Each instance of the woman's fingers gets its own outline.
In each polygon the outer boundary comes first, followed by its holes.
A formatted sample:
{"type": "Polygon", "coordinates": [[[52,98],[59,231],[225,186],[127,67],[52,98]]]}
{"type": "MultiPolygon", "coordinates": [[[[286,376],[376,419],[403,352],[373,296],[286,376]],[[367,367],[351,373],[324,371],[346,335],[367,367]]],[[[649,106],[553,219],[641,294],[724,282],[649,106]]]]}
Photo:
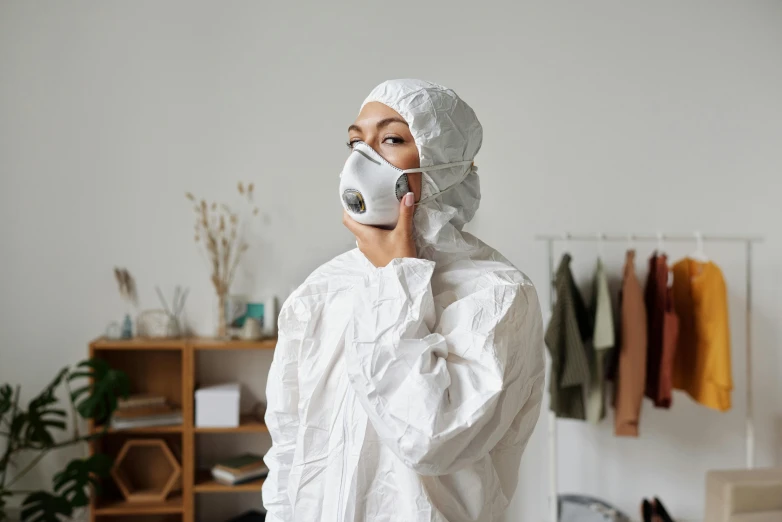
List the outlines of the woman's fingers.
{"type": "Polygon", "coordinates": [[[392,231],[362,224],[352,219],[348,213],[343,211],[343,224],[355,235],[357,247],[375,267],[384,267],[395,258],[417,257],[412,230],[413,225],[412,220],[414,209],[412,198],[403,198],[401,204],[404,208],[400,209],[400,217],[396,227],[392,231]]]}

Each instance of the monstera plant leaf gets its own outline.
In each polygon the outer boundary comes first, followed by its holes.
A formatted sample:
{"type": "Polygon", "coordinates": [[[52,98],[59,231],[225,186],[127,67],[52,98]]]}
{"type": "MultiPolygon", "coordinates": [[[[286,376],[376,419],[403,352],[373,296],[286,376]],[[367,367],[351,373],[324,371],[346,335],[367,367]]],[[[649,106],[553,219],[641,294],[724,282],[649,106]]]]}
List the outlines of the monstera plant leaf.
{"type": "Polygon", "coordinates": [[[10,497],[12,493],[5,491],[0,491],[0,522],[7,520],[7,516],[5,512],[6,498],[10,497]]]}
{"type": "Polygon", "coordinates": [[[54,488],[56,492],[69,502],[72,507],[82,507],[89,504],[89,488],[91,484],[96,490],[100,490],[98,478],[108,478],[112,464],[112,459],[106,454],[95,454],[85,459],[77,459],[70,462],[65,469],[54,476],[54,488]]]}
{"type": "Polygon", "coordinates": [[[9,436],[8,438],[9,442],[12,441],[20,441],[22,438],[22,434],[24,429],[26,425],[27,417],[26,413],[18,411],[10,420],[9,436]]]}
{"type": "Polygon", "coordinates": [[[117,407],[117,397],[125,398],[129,395],[130,389],[129,379],[123,372],[112,369],[107,362],[101,359],[90,359],[79,364],[78,368],[82,370],[72,373],[69,377],[69,382],[85,378],[91,378],[93,382],[76,389],[72,392],[71,397],[79,413],[83,418],[101,421],[106,421],[117,407]]]}
{"type": "Polygon", "coordinates": [[[30,401],[26,414],[21,415],[24,419],[24,425],[22,434],[26,444],[29,448],[40,449],[54,445],[55,441],[52,432],[56,430],[64,430],[66,426],[65,419],[67,415],[64,410],[56,407],[58,400],[55,395],[56,389],[67,374],[67,369],[63,369],[47,387],[36,397],[30,401]]]}
{"type": "Polygon", "coordinates": [[[68,517],[72,515],[73,510],[70,504],[65,498],[42,491],[30,494],[25,500],[22,506],[21,519],[25,522],[61,522],[61,516],[68,517]]]}
{"type": "Polygon", "coordinates": [[[5,383],[0,389],[0,419],[10,410],[12,406],[13,396],[13,390],[11,386],[5,383]]]}
{"type": "MultiPolygon", "coordinates": [[[[64,382],[69,384],[80,379],[90,381],[71,393],[70,399],[80,416],[89,419],[108,419],[116,408],[118,397],[127,397],[129,390],[129,379],[124,373],[112,369],[104,360],[91,359],[80,363],[72,375],[67,368],[61,370],[45,389],[31,400],[26,409],[18,407],[19,388],[13,389],[8,385],[0,385],[0,438],[5,438],[8,450],[0,455],[0,476],[4,476],[9,466],[20,452],[33,450],[41,456],[48,450],[87,442],[103,435],[98,433],[81,436],[75,428],[73,438],[64,441],[55,439],[56,432],[66,430],[67,413],[60,406],[57,392],[64,382]]],[[[96,454],[87,458],[72,460],[64,470],[54,476],[54,492],[38,491],[30,493],[22,504],[21,519],[25,522],[60,522],[72,516],[74,509],[88,505],[91,492],[99,489],[99,479],[109,476],[112,460],[108,455],[96,454]]],[[[6,508],[10,492],[0,483],[0,522],[7,520],[6,508]]],[[[19,476],[11,477],[10,484],[15,483],[19,476]]]]}

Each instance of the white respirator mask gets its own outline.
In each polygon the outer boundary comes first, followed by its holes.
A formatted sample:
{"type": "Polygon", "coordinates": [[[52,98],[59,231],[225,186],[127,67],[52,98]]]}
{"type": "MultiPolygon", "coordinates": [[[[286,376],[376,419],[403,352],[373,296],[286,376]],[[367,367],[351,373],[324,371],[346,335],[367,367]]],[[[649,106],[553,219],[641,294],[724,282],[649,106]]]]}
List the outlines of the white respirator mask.
{"type": "MultiPolygon", "coordinates": [[[[421,168],[401,170],[387,161],[371,147],[363,142],[357,141],[352,143],[352,150],[340,175],[340,197],[343,207],[355,221],[366,225],[394,227],[398,221],[400,200],[410,191],[406,174],[431,171],[472,164],[472,160],[456,162],[421,168]]],[[[442,194],[444,189],[421,200],[416,204],[422,204],[442,194]]],[[[468,167],[462,178],[448,188],[458,185],[472,171],[468,167]]]]}

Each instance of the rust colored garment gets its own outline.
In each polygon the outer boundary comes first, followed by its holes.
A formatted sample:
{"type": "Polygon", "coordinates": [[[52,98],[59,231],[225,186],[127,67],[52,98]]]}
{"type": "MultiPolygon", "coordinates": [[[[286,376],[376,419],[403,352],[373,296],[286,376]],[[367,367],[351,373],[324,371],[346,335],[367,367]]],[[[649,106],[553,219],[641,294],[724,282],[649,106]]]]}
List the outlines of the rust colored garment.
{"type": "Polygon", "coordinates": [[[668,287],[669,268],[665,254],[654,254],[649,261],[649,272],[645,290],[645,299],[648,333],[647,337],[646,396],[651,399],[657,408],[669,408],[672,402],[673,380],[673,371],[678,333],[678,318],[674,310],[672,289],[668,287]]]}
{"type": "Polygon", "coordinates": [[[680,318],[680,329],[673,374],[674,387],[685,391],[698,403],[719,411],[726,411],[731,408],[732,380],[730,334],[726,285],[721,270],[712,262],[702,262],[687,258],[674,265],[674,292],[675,306],[680,318]]]}
{"type": "Polygon", "coordinates": [[[635,273],[635,251],[627,251],[621,294],[621,335],[615,393],[615,435],[638,437],[641,405],[644,396],[646,375],[647,333],[646,314],[643,291],[635,273]]]}

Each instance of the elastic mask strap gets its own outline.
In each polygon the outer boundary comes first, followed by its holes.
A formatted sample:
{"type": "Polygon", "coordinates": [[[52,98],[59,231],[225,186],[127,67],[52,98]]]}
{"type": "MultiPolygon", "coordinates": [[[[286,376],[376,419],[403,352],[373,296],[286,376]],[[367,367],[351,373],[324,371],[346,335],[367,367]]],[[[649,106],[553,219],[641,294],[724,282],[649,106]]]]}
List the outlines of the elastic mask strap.
{"type": "Polygon", "coordinates": [[[412,169],[407,169],[401,171],[405,174],[414,173],[425,172],[444,169],[464,165],[472,164],[474,160],[467,160],[465,161],[455,162],[428,167],[412,169]]]}
{"type": "MultiPolygon", "coordinates": [[[[418,201],[415,205],[420,205],[428,202],[438,197],[459,185],[465,180],[468,175],[474,171],[477,171],[477,166],[471,165],[457,182],[438,192],[418,201]]],[[[434,168],[421,169],[423,171],[434,170],[438,170],[442,168],[460,165],[473,164],[473,161],[468,161],[464,162],[460,162],[446,165],[445,166],[441,165],[434,168]]]]}

